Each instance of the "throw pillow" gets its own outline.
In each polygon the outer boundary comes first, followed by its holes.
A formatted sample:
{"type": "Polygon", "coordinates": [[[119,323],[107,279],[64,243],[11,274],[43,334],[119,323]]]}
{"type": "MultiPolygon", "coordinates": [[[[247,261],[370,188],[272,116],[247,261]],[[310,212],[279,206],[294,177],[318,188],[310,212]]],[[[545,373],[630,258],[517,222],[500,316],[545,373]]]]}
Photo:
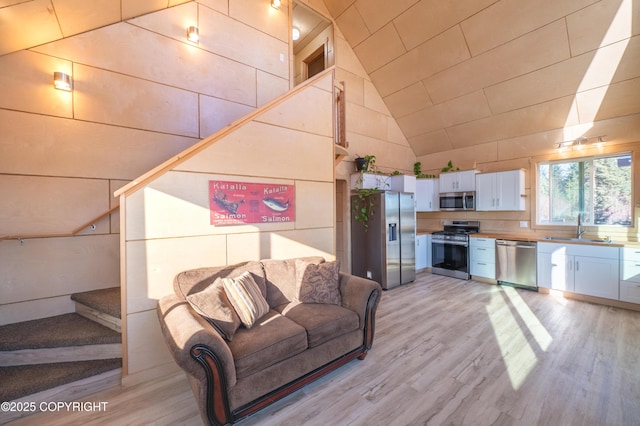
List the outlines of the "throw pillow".
{"type": "Polygon", "coordinates": [[[218,278],[210,285],[202,291],[186,296],[186,300],[197,313],[204,317],[225,340],[231,341],[236,331],[241,324],[240,319],[236,313],[227,296],[223,286],[222,279],[218,278]]]}
{"type": "Polygon", "coordinates": [[[296,301],[304,303],[315,303],[341,305],[341,294],[339,288],[339,269],[340,265],[338,261],[327,262],[319,264],[304,261],[296,259],[296,275],[297,297],[296,301]]]}
{"type": "Polygon", "coordinates": [[[251,328],[256,321],[269,312],[269,305],[262,295],[258,286],[252,277],[251,273],[247,272],[234,279],[228,278],[223,278],[223,285],[226,293],[231,303],[239,317],[243,325],[247,328],[251,328]]]}

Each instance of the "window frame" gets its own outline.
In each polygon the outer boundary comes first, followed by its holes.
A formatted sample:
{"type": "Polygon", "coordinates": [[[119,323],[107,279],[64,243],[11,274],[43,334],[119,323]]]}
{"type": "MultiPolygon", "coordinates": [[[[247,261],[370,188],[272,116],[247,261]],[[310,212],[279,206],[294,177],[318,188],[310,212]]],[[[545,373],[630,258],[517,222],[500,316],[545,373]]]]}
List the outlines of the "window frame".
{"type": "Polygon", "coordinates": [[[556,223],[550,222],[541,223],[539,218],[540,188],[540,166],[546,164],[550,166],[554,164],[573,163],[588,161],[592,162],[599,159],[629,156],[631,159],[630,169],[631,181],[630,193],[631,217],[631,222],[629,225],[607,224],[599,224],[589,223],[583,225],[602,231],[611,230],[631,229],[635,228],[635,214],[636,210],[634,176],[635,154],[633,150],[625,151],[601,153],[588,155],[581,153],[577,155],[554,156],[553,158],[540,158],[532,164],[534,180],[532,183],[532,192],[535,194],[534,198],[535,202],[531,206],[531,217],[533,226],[532,228],[538,230],[553,230],[558,231],[566,228],[575,229],[577,222],[577,215],[575,222],[560,222],[556,223]]]}

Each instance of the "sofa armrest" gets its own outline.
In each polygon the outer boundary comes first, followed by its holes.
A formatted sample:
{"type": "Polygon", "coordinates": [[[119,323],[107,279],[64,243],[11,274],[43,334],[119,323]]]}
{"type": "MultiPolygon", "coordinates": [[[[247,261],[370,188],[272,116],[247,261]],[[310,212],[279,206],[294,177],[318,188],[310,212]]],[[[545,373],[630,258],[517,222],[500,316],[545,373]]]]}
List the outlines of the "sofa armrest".
{"type": "Polygon", "coordinates": [[[373,341],[375,326],[375,315],[382,293],[382,287],[376,282],[371,280],[345,273],[340,272],[340,290],[342,298],[342,306],[352,310],[358,314],[360,321],[360,329],[364,330],[364,343],[365,350],[370,349],[373,341]]]}
{"type": "Polygon", "coordinates": [[[206,381],[206,375],[200,363],[193,358],[192,349],[196,346],[208,348],[220,362],[227,386],[232,387],[236,382],[235,366],[232,354],[227,343],[213,328],[207,321],[194,311],[187,302],[173,294],[161,298],[158,303],[157,312],[163,335],[171,354],[178,365],[191,376],[200,381],[206,381]]]}

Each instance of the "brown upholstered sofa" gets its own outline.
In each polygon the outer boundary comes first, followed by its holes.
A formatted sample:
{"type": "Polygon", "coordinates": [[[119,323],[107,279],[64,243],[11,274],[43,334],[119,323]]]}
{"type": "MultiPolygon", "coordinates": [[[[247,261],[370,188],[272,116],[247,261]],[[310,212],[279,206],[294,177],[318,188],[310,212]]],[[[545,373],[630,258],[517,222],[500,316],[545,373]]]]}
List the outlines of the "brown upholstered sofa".
{"type": "MultiPolygon", "coordinates": [[[[356,358],[364,359],[373,342],[375,313],[382,293],[380,285],[376,282],[336,271],[340,299],[338,303],[303,303],[299,300],[301,269],[310,264],[328,266],[321,257],[295,259],[251,261],[229,266],[203,268],[180,273],[174,280],[175,294],[164,297],[159,302],[157,311],[166,342],[176,362],[186,372],[205,422],[218,425],[231,424],[278,400],[310,382],[356,358]],[[227,321],[215,321],[208,317],[193,300],[207,294],[206,302],[217,296],[223,301],[224,289],[218,285],[223,278],[237,278],[246,271],[250,273],[269,306],[270,311],[249,328],[241,326],[231,333],[237,324],[227,321]]],[[[224,306],[214,308],[224,310],[224,306]]]]}

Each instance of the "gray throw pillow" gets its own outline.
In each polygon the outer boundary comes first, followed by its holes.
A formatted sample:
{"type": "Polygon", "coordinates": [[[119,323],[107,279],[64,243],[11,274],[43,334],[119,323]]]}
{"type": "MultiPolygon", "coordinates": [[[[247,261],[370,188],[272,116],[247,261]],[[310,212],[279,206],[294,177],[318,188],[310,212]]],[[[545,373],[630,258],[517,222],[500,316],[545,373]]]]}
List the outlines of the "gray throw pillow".
{"type": "Polygon", "coordinates": [[[340,265],[338,261],[326,262],[318,264],[302,260],[296,259],[296,301],[303,303],[312,303],[341,305],[341,294],[339,288],[339,271],[340,265]]]}
{"type": "Polygon", "coordinates": [[[195,311],[204,317],[225,340],[231,341],[235,333],[241,324],[240,319],[227,296],[223,284],[222,279],[217,278],[214,282],[202,291],[186,296],[186,299],[195,311]]]}

